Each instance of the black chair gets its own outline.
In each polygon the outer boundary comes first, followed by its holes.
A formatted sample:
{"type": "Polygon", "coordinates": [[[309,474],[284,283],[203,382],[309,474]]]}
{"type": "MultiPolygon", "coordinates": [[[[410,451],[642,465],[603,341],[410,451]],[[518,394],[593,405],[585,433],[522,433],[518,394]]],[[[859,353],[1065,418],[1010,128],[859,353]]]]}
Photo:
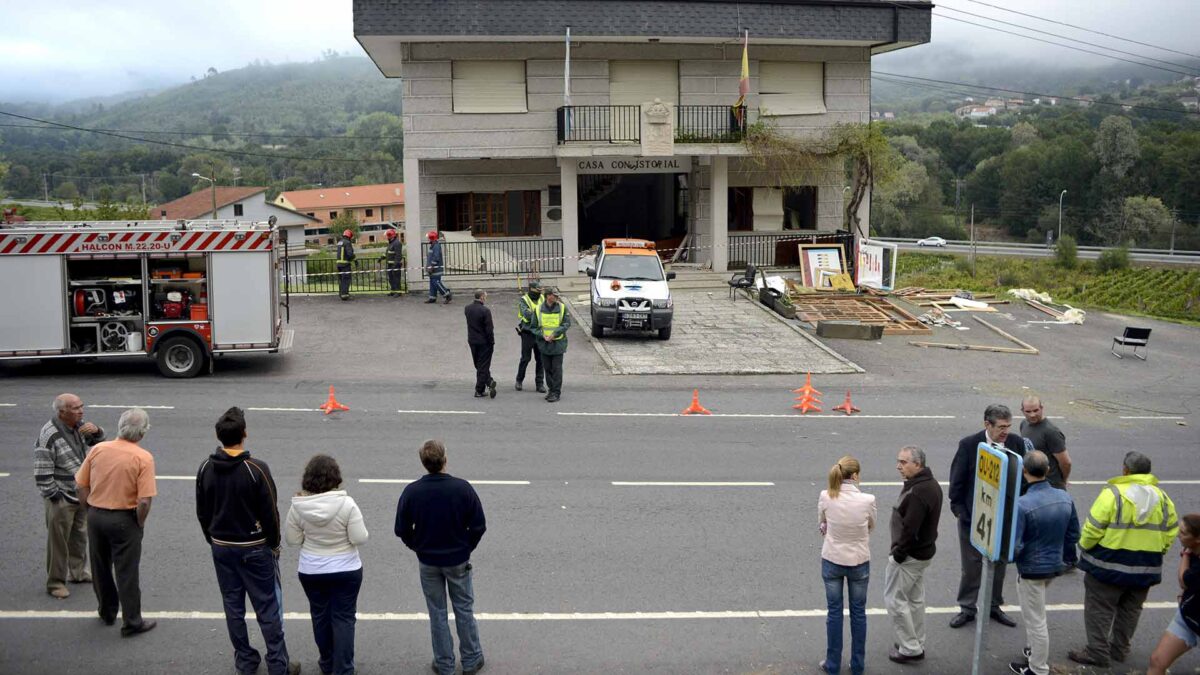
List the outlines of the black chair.
{"type": "Polygon", "coordinates": [[[755,265],[748,264],[743,275],[734,274],[728,282],[730,299],[736,301],[735,291],[738,290],[754,288],[755,284],[755,276],[757,272],[755,265]]]}
{"type": "Polygon", "coordinates": [[[1118,358],[1123,358],[1122,355],[1116,352],[1115,348],[1118,344],[1127,347],[1132,346],[1134,356],[1144,361],[1147,359],[1145,354],[1148,349],[1148,340],[1152,329],[1148,328],[1126,327],[1122,336],[1114,337],[1111,353],[1118,358]],[[1139,355],[1137,351],[1139,346],[1143,348],[1143,354],[1139,355]]]}

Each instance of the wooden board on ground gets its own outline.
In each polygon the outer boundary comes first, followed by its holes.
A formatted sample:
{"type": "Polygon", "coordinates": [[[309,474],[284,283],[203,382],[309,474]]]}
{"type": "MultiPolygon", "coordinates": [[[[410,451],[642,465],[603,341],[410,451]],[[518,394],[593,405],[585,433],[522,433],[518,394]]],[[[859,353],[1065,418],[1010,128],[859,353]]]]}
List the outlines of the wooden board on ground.
{"type": "Polygon", "coordinates": [[[821,321],[856,321],[862,324],[884,326],[884,335],[926,335],[932,333],[932,329],[924,325],[913,315],[885,298],[853,294],[807,295],[794,294],[790,297],[797,312],[804,320],[815,324],[821,321]]]}
{"type": "Polygon", "coordinates": [[[999,347],[995,346],[957,343],[945,343],[910,341],[910,345],[922,347],[937,347],[955,350],[965,350],[1020,354],[1036,355],[1040,353],[1038,349],[1008,333],[979,317],[973,317],[977,321],[994,332],[1007,339],[1019,347],[999,347]]]}

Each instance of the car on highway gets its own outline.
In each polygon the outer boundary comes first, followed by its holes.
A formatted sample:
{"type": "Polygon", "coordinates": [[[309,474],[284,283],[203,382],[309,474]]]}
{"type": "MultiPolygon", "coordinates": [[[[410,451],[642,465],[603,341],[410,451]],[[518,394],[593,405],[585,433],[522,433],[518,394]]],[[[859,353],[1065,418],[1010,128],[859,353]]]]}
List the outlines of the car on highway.
{"type": "Polygon", "coordinates": [[[916,242],[917,246],[924,247],[928,246],[935,247],[944,247],[948,244],[944,238],[933,236],[921,239],[916,242]]]}
{"type": "Polygon", "coordinates": [[[586,271],[591,280],[591,335],[602,339],[605,328],[656,332],[659,339],[668,340],[672,333],[673,302],[667,282],[675,277],[675,273],[665,271],[656,250],[654,242],[637,239],[604,239],[595,266],[586,271]]]}

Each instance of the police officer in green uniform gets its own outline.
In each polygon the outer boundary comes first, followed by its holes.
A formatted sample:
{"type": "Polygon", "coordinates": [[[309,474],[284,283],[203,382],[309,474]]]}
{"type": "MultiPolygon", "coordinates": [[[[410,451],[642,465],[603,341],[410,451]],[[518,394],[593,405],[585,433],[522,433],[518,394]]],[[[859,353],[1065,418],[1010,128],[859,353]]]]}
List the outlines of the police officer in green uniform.
{"type": "Polygon", "coordinates": [[[350,229],[346,229],[337,245],[337,252],[336,265],[339,281],[339,296],[342,301],[350,300],[351,269],[355,254],[351,237],[353,233],[350,229]]]}
{"type": "Polygon", "coordinates": [[[542,385],[545,379],[542,354],[537,345],[538,339],[531,326],[537,308],[541,301],[542,295],[540,282],[530,279],[527,293],[520,296],[517,302],[518,318],[517,331],[521,340],[520,358],[515,383],[515,390],[521,391],[529,362],[531,358],[535,360],[535,379],[537,392],[546,394],[546,388],[542,385]]]}
{"type": "Polygon", "coordinates": [[[559,301],[557,291],[551,287],[543,290],[543,300],[536,308],[532,317],[531,328],[538,338],[537,345],[541,352],[547,387],[549,391],[545,400],[552,403],[560,399],[563,374],[562,370],[563,358],[568,346],[566,334],[571,325],[571,320],[564,304],[559,301]]]}

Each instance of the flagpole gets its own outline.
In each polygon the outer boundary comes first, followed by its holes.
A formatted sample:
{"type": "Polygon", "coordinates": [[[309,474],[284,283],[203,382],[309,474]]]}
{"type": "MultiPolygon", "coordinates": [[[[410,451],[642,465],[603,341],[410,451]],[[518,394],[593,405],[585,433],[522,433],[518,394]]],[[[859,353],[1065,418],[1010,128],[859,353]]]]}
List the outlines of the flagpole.
{"type": "Polygon", "coordinates": [[[570,106],[571,102],[570,85],[570,51],[571,47],[570,26],[566,29],[565,52],[564,83],[564,106],[570,106]]]}

